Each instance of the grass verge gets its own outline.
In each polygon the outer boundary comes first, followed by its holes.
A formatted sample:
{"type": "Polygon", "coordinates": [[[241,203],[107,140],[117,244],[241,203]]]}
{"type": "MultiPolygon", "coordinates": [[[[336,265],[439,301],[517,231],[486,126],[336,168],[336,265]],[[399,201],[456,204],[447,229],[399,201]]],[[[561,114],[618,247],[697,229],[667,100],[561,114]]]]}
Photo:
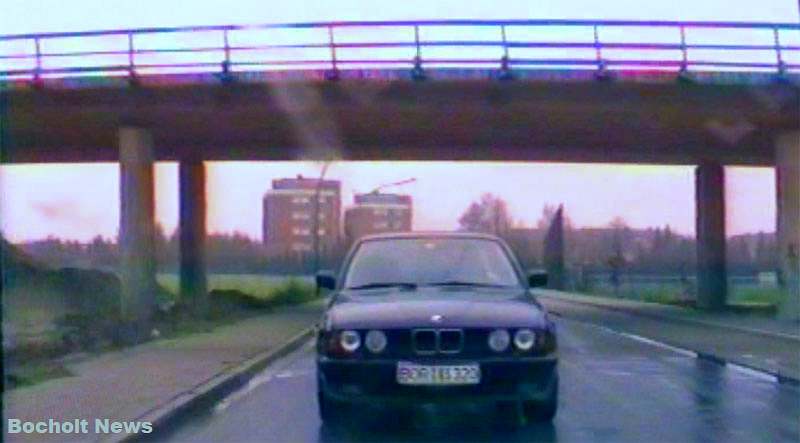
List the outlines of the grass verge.
{"type": "MultiPolygon", "coordinates": [[[[624,287],[617,291],[607,287],[596,288],[588,292],[588,295],[592,295],[656,303],[691,308],[695,308],[695,298],[684,288],[679,285],[644,285],[640,287],[630,286],[624,287]]],[[[769,314],[774,313],[776,307],[780,305],[783,298],[783,293],[780,288],[749,286],[732,286],[729,290],[728,301],[731,311],[743,313],[756,313],[769,314]]]]}
{"type": "Polygon", "coordinates": [[[22,364],[15,368],[13,373],[8,374],[6,378],[6,383],[10,385],[5,388],[12,388],[29,386],[53,379],[72,376],[72,374],[60,361],[54,360],[40,360],[22,364]]]}
{"type": "MultiPolygon", "coordinates": [[[[279,290],[288,284],[295,284],[310,287],[312,285],[297,277],[290,277],[263,275],[243,274],[208,274],[208,287],[210,291],[217,290],[236,290],[257,298],[271,298],[279,290]]],[[[179,291],[179,275],[168,273],[162,273],[157,275],[158,283],[175,296],[179,291]]]]}
{"type": "Polygon", "coordinates": [[[179,299],[176,286],[164,285],[175,302],[175,306],[161,319],[158,335],[170,338],[195,333],[212,332],[216,327],[234,322],[240,319],[263,314],[279,307],[309,302],[317,298],[313,286],[293,277],[278,282],[257,276],[243,276],[239,278],[233,278],[229,275],[212,277],[215,288],[209,291],[209,304],[207,318],[201,318],[191,315],[190,308],[179,299]],[[240,288],[251,288],[252,292],[246,292],[240,288]]]}
{"type": "MultiPolygon", "coordinates": [[[[211,277],[213,287],[209,293],[208,317],[198,318],[187,303],[182,303],[177,293],[177,278],[159,276],[159,283],[165,288],[157,294],[159,306],[152,325],[152,339],[177,337],[201,333],[212,333],[217,327],[234,323],[240,320],[267,313],[278,307],[309,302],[317,298],[313,285],[297,278],[277,279],[268,277],[224,275],[211,277]]],[[[14,348],[12,353],[3,358],[6,365],[6,389],[33,385],[47,380],[71,375],[60,359],[63,355],[79,351],[99,353],[120,349],[120,345],[104,337],[107,332],[97,330],[97,318],[86,314],[72,314],[66,316],[58,323],[60,328],[39,333],[34,339],[14,348]],[[84,343],[87,330],[94,339],[91,345],[84,343]]]]}

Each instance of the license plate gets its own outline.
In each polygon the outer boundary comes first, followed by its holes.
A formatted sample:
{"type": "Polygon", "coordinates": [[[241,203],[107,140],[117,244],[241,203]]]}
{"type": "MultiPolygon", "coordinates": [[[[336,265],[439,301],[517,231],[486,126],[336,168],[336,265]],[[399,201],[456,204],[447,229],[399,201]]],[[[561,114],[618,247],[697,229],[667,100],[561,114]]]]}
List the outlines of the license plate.
{"type": "Polygon", "coordinates": [[[481,374],[480,370],[480,366],[476,363],[453,365],[420,365],[408,362],[398,362],[396,377],[398,383],[402,385],[468,385],[480,383],[481,374]]]}

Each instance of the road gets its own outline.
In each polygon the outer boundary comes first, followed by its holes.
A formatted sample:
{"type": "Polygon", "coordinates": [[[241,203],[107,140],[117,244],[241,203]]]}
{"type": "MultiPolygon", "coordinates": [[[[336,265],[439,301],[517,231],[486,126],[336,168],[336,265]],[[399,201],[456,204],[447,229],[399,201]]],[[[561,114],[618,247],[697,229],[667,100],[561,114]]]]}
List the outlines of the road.
{"type": "Polygon", "coordinates": [[[243,389],[232,394],[209,410],[160,435],[161,441],[196,441],[337,442],[360,441],[458,441],[661,442],[707,442],[712,441],[771,442],[800,441],[800,387],[776,383],[772,378],[753,371],[722,365],[614,332],[609,329],[559,318],[561,396],[558,416],[551,425],[532,425],[513,432],[501,432],[486,423],[490,411],[462,408],[432,410],[426,406],[419,408],[409,422],[399,426],[391,417],[377,417],[353,430],[333,431],[321,426],[317,413],[315,394],[314,356],[311,343],[272,365],[243,389]]]}

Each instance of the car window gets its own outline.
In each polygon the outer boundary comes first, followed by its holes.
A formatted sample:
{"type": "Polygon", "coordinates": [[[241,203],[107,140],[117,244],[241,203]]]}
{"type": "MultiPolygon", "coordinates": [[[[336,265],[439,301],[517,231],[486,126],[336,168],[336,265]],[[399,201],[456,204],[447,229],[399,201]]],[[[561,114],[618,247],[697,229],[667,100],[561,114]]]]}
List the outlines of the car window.
{"type": "Polygon", "coordinates": [[[462,238],[445,239],[411,238],[366,241],[357,250],[346,273],[344,287],[351,288],[373,285],[391,284],[442,285],[453,284],[513,287],[520,287],[520,282],[508,255],[498,242],[486,239],[462,238]]]}

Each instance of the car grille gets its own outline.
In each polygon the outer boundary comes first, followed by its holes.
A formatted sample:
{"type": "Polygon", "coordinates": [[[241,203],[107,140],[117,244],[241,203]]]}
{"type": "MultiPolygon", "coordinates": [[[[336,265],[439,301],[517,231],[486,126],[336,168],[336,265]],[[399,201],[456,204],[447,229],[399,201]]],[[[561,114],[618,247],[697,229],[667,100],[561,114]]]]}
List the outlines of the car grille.
{"type": "MultiPolygon", "coordinates": [[[[404,329],[388,329],[384,330],[387,336],[388,343],[385,351],[375,355],[365,350],[361,353],[364,359],[403,359],[416,358],[434,361],[452,359],[456,360],[475,359],[498,357],[518,354],[512,343],[506,351],[499,353],[492,351],[488,345],[488,336],[495,328],[418,328],[404,329]]],[[[547,354],[538,350],[523,354],[535,356],[547,354]]],[[[509,333],[513,336],[516,329],[510,328],[509,333]]],[[[537,330],[537,337],[544,333],[537,330]]],[[[366,334],[367,330],[362,330],[361,334],[366,334]]]]}
{"type": "Polygon", "coordinates": [[[461,351],[463,347],[463,342],[464,336],[463,331],[459,329],[453,330],[440,330],[439,333],[439,347],[438,345],[439,352],[446,353],[457,353],[461,351]]]}
{"type": "Polygon", "coordinates": [[[416,329],[412,331],[412,349],[416,354],[425,355],[429,355],[438,353],[447,354],[451,354],[460,353],[464,346],[464,332],[460,329],[416,329]]]}
{"type": "Polygon", "coordinates": [[[416,330],[412,331],[412,346],[415,353],[422,354],[433,354],[437,352],[437,330],[423,329],[425,330],[416,330]]]}

